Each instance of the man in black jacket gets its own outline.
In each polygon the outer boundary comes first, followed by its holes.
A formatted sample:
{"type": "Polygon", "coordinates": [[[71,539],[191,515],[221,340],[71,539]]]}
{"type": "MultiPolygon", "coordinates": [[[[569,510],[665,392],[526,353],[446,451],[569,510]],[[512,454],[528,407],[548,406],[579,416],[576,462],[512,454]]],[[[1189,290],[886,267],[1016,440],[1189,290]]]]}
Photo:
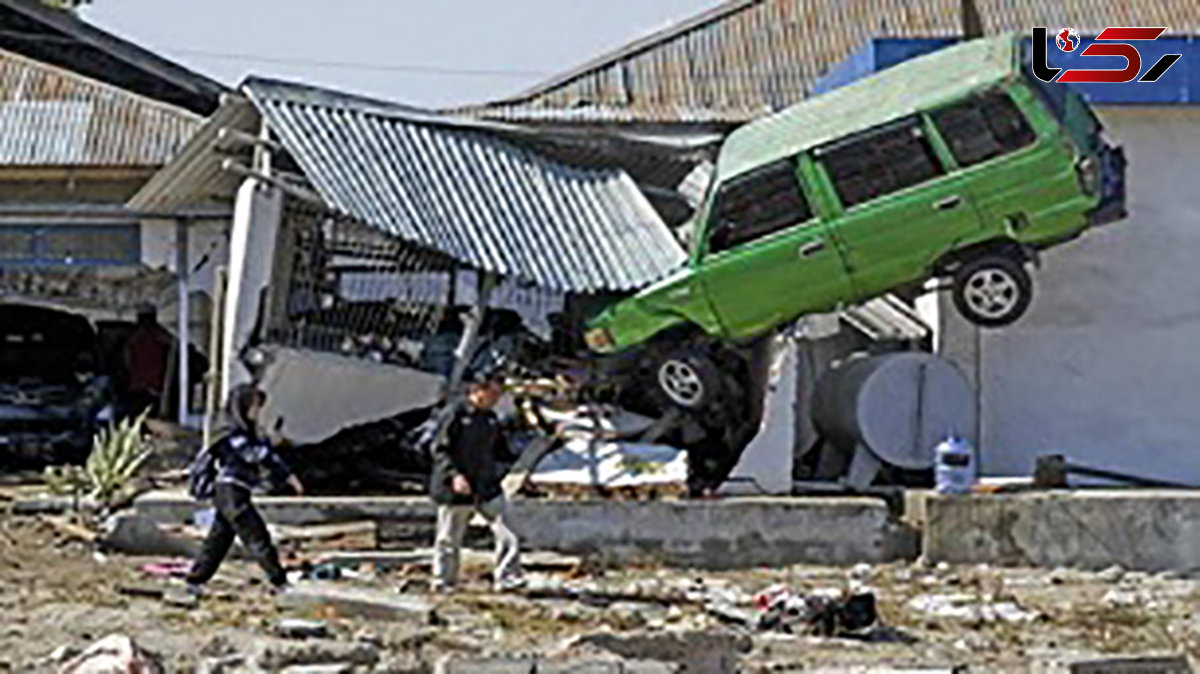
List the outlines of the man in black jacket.
{"type": "Polygon", "coordinates": [[[501,487],[502,474],[498,462],[512,459],[510,447],[493,409],[504,392],[500,381],[485,374],[477,374],[469,381],[466,401],[450,422],[443,441],[434,449],[434,464],[430,487],[431,496],[438,506],[434,561],[434,587],[439,592],[451,592],[457,583],[460,551],[464,533],[474,513],[478,513],[492,524],[496,546],[496,560],[493,578],[496,589],[501,591],[515,589],[522,584],[519,565],[519,540],[505,524],[507,502],[501,487]]]}
{"type": "Polygon", "coordinates": [[[230,433],[219,441],[216,451],[218,470],[215,481],[213,500],[216,511],[212,525],[187,577],[188,592],[197,596],[201,594],[203,585],[214,576],[237,536],[265,571],[273,588],[282,589],[288,582],[265,522],[251,501],[252,490],[259,486],[261,469],[266,468],[277,482],[285,481],[299,495],[303,494],[303,485],[274,451],[270,439],[259,429],[259,414],[266,401],[265,393],[249,385],[240,385],[231,390],[229,398],[229,417],[233,427],[230,433]]]}

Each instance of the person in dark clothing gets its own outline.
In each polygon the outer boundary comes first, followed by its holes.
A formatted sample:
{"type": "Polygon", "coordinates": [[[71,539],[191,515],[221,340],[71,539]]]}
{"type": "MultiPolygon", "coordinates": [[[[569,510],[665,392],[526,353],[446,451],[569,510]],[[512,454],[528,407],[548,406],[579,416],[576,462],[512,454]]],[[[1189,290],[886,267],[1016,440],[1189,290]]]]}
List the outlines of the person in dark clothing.
{"type": "Polygon", "coordinates": [[[438,506],[434,562],[434,587],[439,592],[451,592],[457,583],[460,550],[467,525],[474,514],[479,513],[492,524],[496,545],[496,559],[493,577],[496,589],[503,591],[519,587],[522,583],[519,562],[519,540],[505,523],[507,501],[501,487],[502,474],[498,462],[512,459],[510,446],[493,409],[504,392],[499,381],[486,375],[478,375],[468,384],[467,401],[450,422],[443,441],[436,446],[430,488],[431,497],[438,506]]]}
{"type": "Polygon", "coordinates": [[[137,415],[150,408],[150,416],[158,416],[164,389],[166,375],[173,339],[169,332],[157,322],[157,313],[154,305],[144,305],[138,308],[135,327],[126,340],[124,358],[128,378],[125,395],[125,408],[129,414],[137,415]]]}
{"type": "Polygon", "coordinates": [[[287,482],[298,495],[303,493],[303,485],[272,449],[271,442],[259,429],[258,415],[266,400],[265,393],[249,385],[240,385],[230,392],[228,413],[233,426],[232,431],[220,440],[214,450],[218,468],[213,499],[216,511],[212,526],[187,577],[189,592],[199,595],[201,586],[213,577],[236,537],[240,539],[265,572],[272,586],[277,589],[286,585],[286,576],[264,521],[252,504],[251,493],[260,483],[261,469],[266,468],[275,482],[287,482]]]}

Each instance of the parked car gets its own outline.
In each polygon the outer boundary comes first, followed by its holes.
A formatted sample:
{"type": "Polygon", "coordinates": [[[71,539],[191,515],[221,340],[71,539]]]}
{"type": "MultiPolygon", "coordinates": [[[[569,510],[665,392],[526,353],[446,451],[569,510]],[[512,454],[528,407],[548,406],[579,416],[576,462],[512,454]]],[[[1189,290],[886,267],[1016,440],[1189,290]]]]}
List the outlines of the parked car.
{"type": "Polygon", "coordinates": [[[81,462],[90,451],[92,437],[97,424],[108,419],[111,412],[112,393],[108,377],[100,374],[96,332],[86,317],[63,311],[31,305],[0,304],[0,466],[33,467],[62,462],[81,462]]]}
{"type": "Polygon", "coordinates": [[[715,178],[697,217],[689,264],[671,276],[606,308],[588,323],[584,339],[594,353],[622,355],[634,351],[654,360],[660,392],[681,408],[704,409],[722,389],[722,362],[739,358],[742,347],[807,313],[830,311],[904,288],[918,289],[931,277],[949,277],[957,310],[975,324],[997,328],[1016,321],[1030,305],[1034,286],[1026,268],[1042,249],[1068,241],[1091,227],[1125,217],[1123,152],[1104,141],[1100,123],[1082,96],[1061,84],[1045,84],[1030,74],[1028,38],[1004,36],[966,42],[904,63],[736,130],[720,149],[715,178]]]}

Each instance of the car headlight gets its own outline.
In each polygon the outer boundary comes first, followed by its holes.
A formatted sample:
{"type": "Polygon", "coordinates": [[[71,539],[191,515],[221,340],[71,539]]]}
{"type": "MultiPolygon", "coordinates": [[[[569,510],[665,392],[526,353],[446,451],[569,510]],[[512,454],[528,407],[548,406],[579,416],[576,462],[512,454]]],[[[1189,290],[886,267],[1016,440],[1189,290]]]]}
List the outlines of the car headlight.
{"type": "Polygon", "coordinates": [[[585,334],[584,338],[587,345],[591,350],[602,353],[610,351],[614,348],[615,343],[610,332],[606,328],[599,327],[588,330],[585,334]]]}
{"type": "Polygon", "coordinates": [[[1100,184],[1100,167],[1099,163],[1095,157],[1088,156],[1080,159],[1076,165],[1077,173],[1081,189],[1087,194],[1094,195],[1099,192],[1100,184]]]}

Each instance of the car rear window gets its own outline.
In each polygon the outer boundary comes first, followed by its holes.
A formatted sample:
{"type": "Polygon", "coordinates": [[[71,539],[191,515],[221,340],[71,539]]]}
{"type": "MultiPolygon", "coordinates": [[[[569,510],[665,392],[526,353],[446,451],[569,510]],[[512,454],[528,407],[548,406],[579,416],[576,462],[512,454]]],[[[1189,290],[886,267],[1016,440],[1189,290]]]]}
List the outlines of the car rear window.
{"type": "Polygon", "coordinates": [[[795,161],[791,159],[785,159],[764,166],[727,182],[719,188],[713,210],[714,226],[709,238],[709,252],[717,252],[731,248],[812,219],[813,213],[797,181],[795,161]]]}
{"type": "Polygon", "coordinates": [[[847,208],[921,183],[943,174],[943,169],[922,129],[918,118],[913,117],[836,142],[815,152],[825,168],[843,205],[847,208]]]}
{"type": "Polygon", "coordinates": [[[1036,135],[1023,115],[1008,95],[999,90],[982,94],[936,111],[931,116],[939,132],[946,141],[960,166],[968,167],[1016,150],[1031,144],[1036,140],[1036,135]]]}

